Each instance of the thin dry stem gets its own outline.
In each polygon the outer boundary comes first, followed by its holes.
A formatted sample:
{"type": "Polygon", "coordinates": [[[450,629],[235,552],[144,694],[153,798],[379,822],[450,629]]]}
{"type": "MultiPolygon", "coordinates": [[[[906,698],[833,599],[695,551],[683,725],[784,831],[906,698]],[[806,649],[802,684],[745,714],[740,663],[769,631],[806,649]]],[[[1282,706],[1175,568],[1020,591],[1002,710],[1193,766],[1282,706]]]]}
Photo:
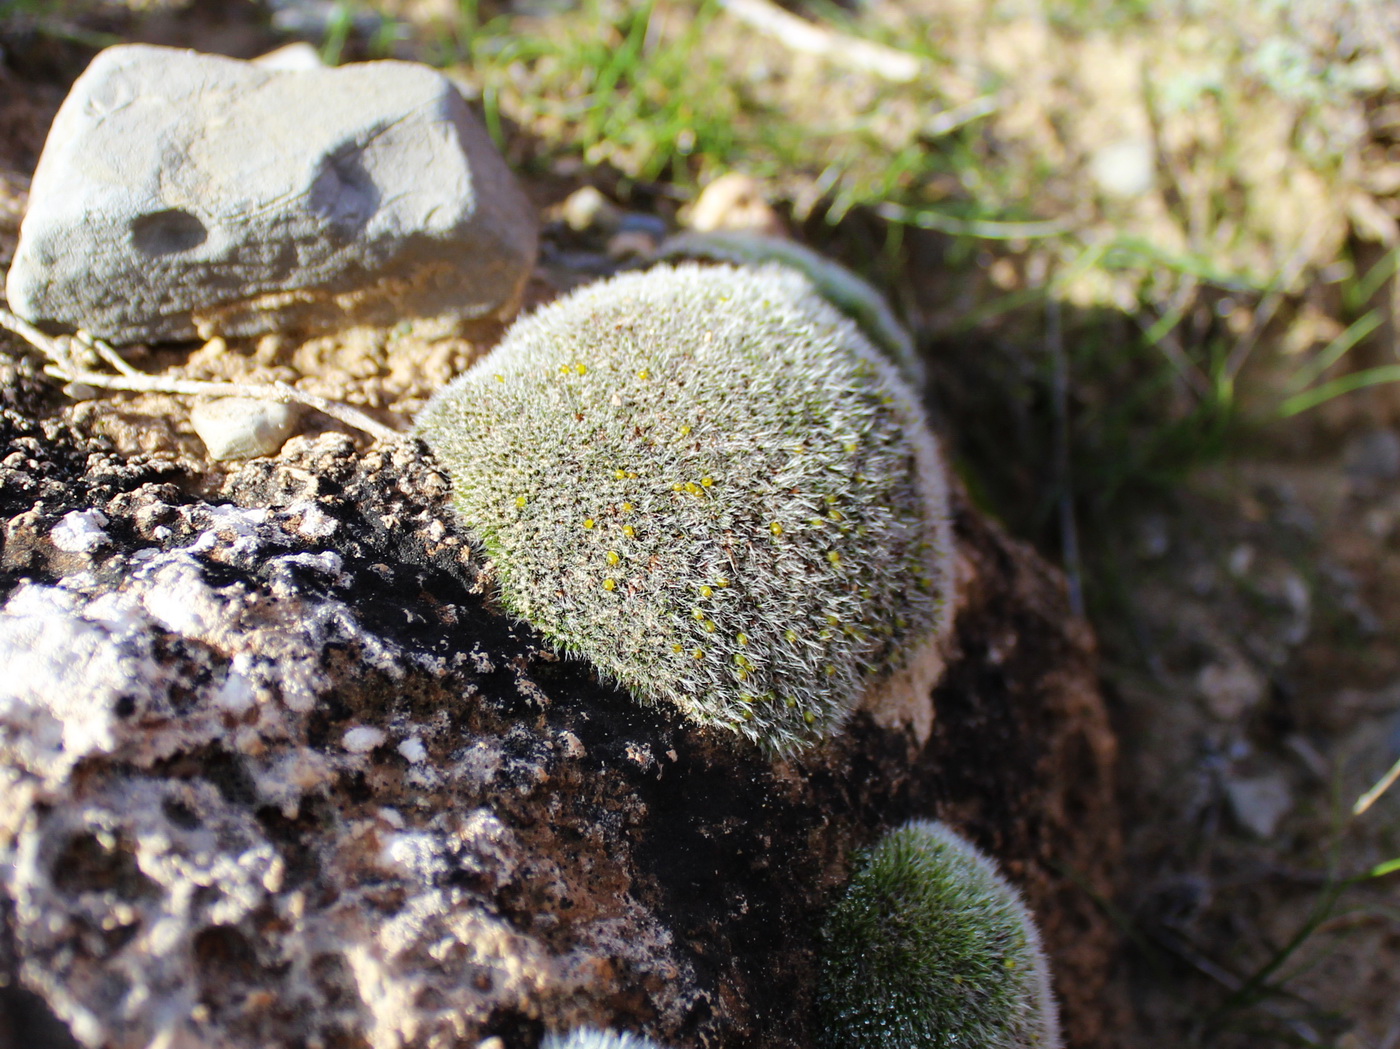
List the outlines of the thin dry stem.
{"type": "Polygon", "coordinates": [[[924,64],[918,56],[868,41],[857,39],[820,26],[790,13],[767,0],[721,0],[725,9],[741,20],[776,39],[791,50],[815,55],[897,83],[907,83],[915,80],[924,69],[924,64]]]}
{"type": "Polygon", "coordinates": [[[302,404],[380,440],[396,439],[400,433],[354,408],[298,389],[286,383],[255,384],[175,379],[141,373],[125,361],[106,343],[80,330],[75,338],[118,371],[119,375],[92,371],[77,364],[61,338],[52,337],[5,309],[0,308],[0,325],[22,338],[51,362],[44,373],[67,383],[81,384],[104,390],[189,396],[240,397],[282,403],[302,404]]]}

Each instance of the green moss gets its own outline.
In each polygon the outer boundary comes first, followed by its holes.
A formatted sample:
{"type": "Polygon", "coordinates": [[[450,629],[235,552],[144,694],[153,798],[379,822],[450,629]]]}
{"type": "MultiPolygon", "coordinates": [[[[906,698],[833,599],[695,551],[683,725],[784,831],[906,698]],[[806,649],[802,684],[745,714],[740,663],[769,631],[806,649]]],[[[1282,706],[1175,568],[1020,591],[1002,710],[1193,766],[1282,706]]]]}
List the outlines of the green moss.
{"type": "Polygon", "coordinates": [[[879,291],[847,268],[804,246],[786,238],[746,232],[716,231],[682,233],[668,239],[659,249],[658,258],[665,260],[696,259],[747,265],[776,263],[790,267],[805,275],[825,298],[859,325],[863,333],[899,367],[905,378],[917,390],[925,380],[925,370],[909,333],[900,323],[879,291]]]}
{"type": "Polygon", "coordinates": [[[562,651],[584,657],[643,701],[671,702],[695,722],[731,729],[780,754],[827,736],[848,715],[872,680],[902,665],[911,648],[945,626],[950,609],[951,551],[941,464],[919,408],[891,365],[799,274],[787,268],[685,265],[628,274],[582,289],[518,323],[493,352],[436,397],[419,419],[419,429],[452,477],[456,508],[495,561],[505,605],[538,628],[562,651]]]}
{"type": "Polygon", "coordinates": [[[1060,1045],[1057,1010],[1051,991],[1047,964],[1034,922],[1016,890],[1000,875],[994,863],[944,824],[917,820],[895,830],[864,853],[843,898],[830,910],[825,924],[819,1003],[823,1028],[822,1045],[837,1049],[1052,1049],[1060,1045]]]}

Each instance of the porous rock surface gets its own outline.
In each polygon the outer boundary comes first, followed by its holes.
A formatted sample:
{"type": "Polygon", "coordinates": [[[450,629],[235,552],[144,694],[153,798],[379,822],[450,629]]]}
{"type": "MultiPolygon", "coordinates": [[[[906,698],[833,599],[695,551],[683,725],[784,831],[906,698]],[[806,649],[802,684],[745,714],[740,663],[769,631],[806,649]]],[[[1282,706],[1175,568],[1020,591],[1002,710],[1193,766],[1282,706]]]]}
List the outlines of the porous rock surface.
{"type": "MultiPolygon", "coordinates": [[[[342,434],[292,438],[279,457],[235,467],[217,489],[172,458],[116,455],[101,442],[11,407],[0,412],[0,873],[2,1049],[51,1049],[68,1043],[54,1012],[83,1045],[107,1047],[466,1047],[498,1035],[507,1049],[533,1049],[542,1033],[584,1024],[642,1030],[668,1046],[810,1047],[820,918],[849,876],[851,851],[911,816],[945,818],[997,857],[1042,923],[1072,1045],[1103,1045],[1101,990],[1112,936],[1073,876],[1106,894],[1117,840],[1111,797],[1112,742],[1093,680],[1091,638],[1067,613],[1059,578],[963,504],[955,512],[966,594],[956,625],[958,653],[935,694],[937,719],[927,744],[858,715],[839,739],[798,759],[775,764],[730,734],[691,727],[670,710],[642,708],[498,613],[487,567],[452,527],[445,480],[414,441],[362,453],[342,434]]],[[[21,376],[2,385],[11,406],[34,384],[21,376]]]]}
{"type": "Polygon", "coordinates": [[[452,81],[424,65],[385,61],[328,69],[292,69],[161,47],[124,44],[101,52],[74,85],[51,129],[34,180],[6,290],[11,309],[32,322],[79,326],[115,342],[337,329],[350,324],[391,324],[414,318],[474,319],[513,312],[534,259],[537,232],[534,211],[452,81]]]}

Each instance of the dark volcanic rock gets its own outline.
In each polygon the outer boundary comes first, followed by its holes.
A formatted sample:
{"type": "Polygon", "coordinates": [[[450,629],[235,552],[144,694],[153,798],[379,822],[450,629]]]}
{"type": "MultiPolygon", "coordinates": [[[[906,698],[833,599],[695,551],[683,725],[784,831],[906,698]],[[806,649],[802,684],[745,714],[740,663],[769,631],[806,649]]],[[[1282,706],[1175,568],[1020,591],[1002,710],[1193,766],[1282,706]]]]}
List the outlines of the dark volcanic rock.
{"type": "Polygon", "coordinates": [[[0,416],[0,667],[0,846],[10,990],[0,1001],[13,1047],[60,1044],[37,1032],[51,1009],[90,1047],[465,1046],[497,1034],[509,1049],[532,1048],[543,1031],[584,1023],[642,1029],[669,1046],[809,1047],[817,926],[848,874],[850,851],[910,815],[949,819],[1001,861],[1043,924],[1072,1045],[1102,1044],[1100,995],[1112,936],[1075,878],[1106,894],[1118,843],[1111,782],[1114,745],[1096,689],[1088,630],[1068,615],[1059,577],[965,506],[956,519],[966,578],[956,657],[936,694],[935,732],[926,744],[858,715],[847,734],[800,760],[774,764],[734,737],[694,729],[667,709],[642,708],[498,613],[487,567],[453,527],[444,479],[413,441],[362,453],[343,435],[293,439],[277,460],[256,460],[228,475],[220,495],[175,460],[117,457],[93,440],[7,409],[0,416]]]}

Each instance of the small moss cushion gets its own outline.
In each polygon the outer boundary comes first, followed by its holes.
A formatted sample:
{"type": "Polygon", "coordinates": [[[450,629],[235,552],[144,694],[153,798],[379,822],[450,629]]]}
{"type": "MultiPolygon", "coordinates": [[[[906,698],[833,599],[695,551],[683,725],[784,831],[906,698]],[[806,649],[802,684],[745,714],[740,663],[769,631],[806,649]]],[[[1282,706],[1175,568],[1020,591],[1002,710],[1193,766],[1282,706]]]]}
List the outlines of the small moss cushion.
{"type": "Polygon", "coordinates": [[[644,701],[674,703],[693,721],[735,731],[782,755],[825,737],[848,716],[869,684],[901,666],[909,646],[943,630],[951,609],[951,549],[942,466],[921,411],[891,363],[796,270],[686,264],[621,275],[576,291],[517,323],[493,351],[436,396],[419,418],[419,430],[451,477],[457,511],[494,560],[505,605],[567,654],[582,656],[644,701]]]}
{"type": "Polygon", "coordinates": [[[891,832],[860,856],[857,870],[842,899],[829,912],[823,931],[823,954],[819,998],[824,1047],[846,1049],[1059,1049],[1058,1011],[1051,992],[1048,968],[1035,923],[1016,890],[1004,879],[993,862],[943,823],[916,820],[891,832]]]}

